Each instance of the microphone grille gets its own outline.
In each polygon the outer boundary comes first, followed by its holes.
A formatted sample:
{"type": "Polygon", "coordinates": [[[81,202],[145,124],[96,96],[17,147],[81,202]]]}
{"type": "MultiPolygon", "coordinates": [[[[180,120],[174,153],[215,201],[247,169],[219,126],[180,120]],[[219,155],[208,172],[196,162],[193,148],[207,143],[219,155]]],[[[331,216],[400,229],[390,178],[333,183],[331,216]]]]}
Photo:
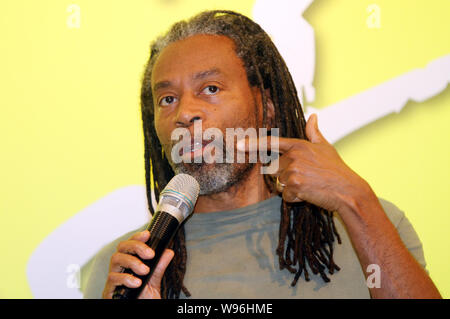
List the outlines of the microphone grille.
{"type": "Polygon", "coordinates": [[[190,207],[192,211],[197,200],[200,190],[199,184],[195,178],[190,175],[186,174],[178,174],[173,177],[161,193],[162,196],[165,193],[173,193],[174,192],[182,196],[190,207]]]}

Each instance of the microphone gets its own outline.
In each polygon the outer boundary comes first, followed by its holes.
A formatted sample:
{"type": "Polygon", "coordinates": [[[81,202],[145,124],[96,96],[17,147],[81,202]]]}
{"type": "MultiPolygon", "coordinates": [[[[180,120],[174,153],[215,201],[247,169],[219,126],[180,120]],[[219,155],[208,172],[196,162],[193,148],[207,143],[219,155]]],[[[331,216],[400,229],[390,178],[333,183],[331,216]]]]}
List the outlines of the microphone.
{"type": "Polygon", "coordinates": [[[126,269],[122,272],[131,274],[142,280],[141,286],[137,288],[130,288],[123,285],[116,287],[112,299],[136,299],[147,284],[162,254],[167,247],[179,228],[183,221],[192,214],[200,189],[198,182],[191,176],[187,174],[178,174],[172,178],[164,189],[160,194],[160,199],[156,211],[151,220],[148,229],[150,232],[150,237],[146,244],[155,251],[154,259],[146,260],[141,261],[150,268],[150,272],[145,275],[137,275],[130,269],[126,269]]]}

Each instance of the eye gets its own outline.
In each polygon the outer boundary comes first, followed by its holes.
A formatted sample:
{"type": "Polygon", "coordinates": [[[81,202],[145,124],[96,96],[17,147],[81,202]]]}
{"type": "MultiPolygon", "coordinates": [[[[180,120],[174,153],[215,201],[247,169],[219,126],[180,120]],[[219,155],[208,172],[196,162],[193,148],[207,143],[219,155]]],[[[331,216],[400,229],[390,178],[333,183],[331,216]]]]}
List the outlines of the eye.
{"type": "Polygon", "coordinates": [[[207,95],[213,95],[220,91],[220,90],[217,86],[213,85],[209,85],[203,89],[202,92],[206,94],[207,95]]]}
{"type": "Polygon", "coordinates": [[[162,106],[166,106],[171,104],[175,102],[176,98],[173,96],[168,96],[164,97],[160,100],[159,105],[162,106]]]}

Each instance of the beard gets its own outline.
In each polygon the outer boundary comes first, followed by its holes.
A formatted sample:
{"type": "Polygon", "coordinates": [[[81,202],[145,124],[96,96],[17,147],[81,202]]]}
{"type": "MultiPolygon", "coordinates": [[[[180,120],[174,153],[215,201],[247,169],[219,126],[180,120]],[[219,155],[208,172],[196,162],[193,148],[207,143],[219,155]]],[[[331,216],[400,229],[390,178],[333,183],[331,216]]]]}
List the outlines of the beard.
{"type": "MultiPolygon", "coordinates": [[[[220,193],[226,191],[231,187],[246,179],[254,167],[255,163],[249,162],[246,158],[245,163],[233,161],[233,163],[227,163],[225,158],[227,151],[232,151],[231,154],[236,154],[237,152],[234,148],[234,142],[227,146],[227,139],[224,139],[222,145],[222,161],[220,162],[214,161],[213,163],[203,161],[200,163],[174,163],[168,152],[167,159],[175,174],[188,174],[196,179],[200,186],[200,190],[199,195],[210,195],[220,193]]],[[[240,123],[238,122],[234,125],[229,127],[237,127],[256,128],[256,126],[258,116],[256,112],[255,116],[255,117],[252,121],[247,118],[240,123]]],[[[163,145],[163,148],[171,151],[174,143],[171,144],[167,145],[163,145]]],[[[253,101],[255,110],[258,111],[256,101],[253,101]]]]}
{"type": "Polygon", "coordinates": [[[183,163],[177,164],[169,163],[176,174],[184,173],[190,175],[196,179],[200,186],[200,191],[199,195],[207,195],[216,194],[227,190],[234,185],[238,183],[246,177],[254,166],[254,163],[244,163],[240,164],[234,163],[210,163],[212,164],[204,163],[183,163]]]}
{"type": "MultiPolygon", "coordinates": [[[[199,195],[209,195],[224,192],[234,185],[245,179],[255,165],[256,164],[245,161],[244,163],[226,163],[226,158],[222,157],[222,162],[208,162],[203,161],[200,163],[174,163],[171,158],[169,155],[167,159],[175,174],[188,174],[195,178],[200,186],[200,191],[199,195]]],[[[224,143],[222,153],[225,157],[227,147],[226,143],[224,143]]],[[[234,147],[230,145],[228,148],[234,147]]]]}

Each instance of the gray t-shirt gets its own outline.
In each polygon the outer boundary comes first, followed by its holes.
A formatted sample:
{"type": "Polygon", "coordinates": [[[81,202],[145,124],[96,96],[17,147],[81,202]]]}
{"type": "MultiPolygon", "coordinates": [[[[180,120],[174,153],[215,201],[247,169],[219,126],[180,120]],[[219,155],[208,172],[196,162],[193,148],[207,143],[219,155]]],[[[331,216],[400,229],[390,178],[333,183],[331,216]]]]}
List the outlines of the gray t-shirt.
{"type": "MultiPolygon", "coordinates": [[[[363,271],[344,226],[338,214],[334,214],[335,225],[342,241],[341,246],[335,241],[334,250],[334,261],[342,269],[329,276],[331,282],[325,283],[319,275],[314,275],[308,267],[311,281],[305,282],[303,273],[294,288],[290,286],[294,275],[287,270],[280,270],[276,251],[279,230],[281,198],[276,196],[259,203],[233,210],[208,213],[195,214],[185,223],[186,244],[188,256],[186,273],[184,283],[193,298],[320,298],[371,298],[363,271]]],[[[120,241],[127,239],[135,232],[146,229],[143,227],[125,235],[104,247],[82,270],[82,290],[85,298],[101,298],[108,272],[110,259],[120,241]]],[[[425,268],[426,265],[421,243],[416,233],[403,212],[390,202],[379,199],[388,217],[396,228],[405,245],[418,262],[425,268]]]]}

